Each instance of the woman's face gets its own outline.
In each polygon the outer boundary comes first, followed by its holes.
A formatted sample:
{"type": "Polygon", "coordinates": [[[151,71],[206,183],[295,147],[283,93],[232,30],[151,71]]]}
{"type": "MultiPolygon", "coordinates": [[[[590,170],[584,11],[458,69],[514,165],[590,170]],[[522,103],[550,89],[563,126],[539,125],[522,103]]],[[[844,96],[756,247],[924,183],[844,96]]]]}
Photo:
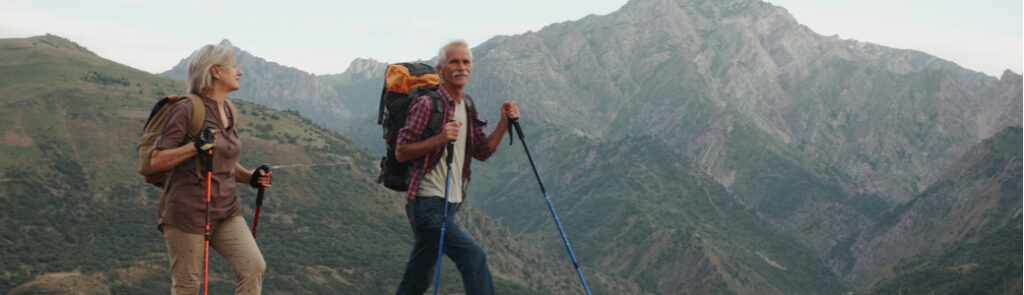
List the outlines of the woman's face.
{"type": "Polygon", "coordinates": [[[234,91],[240,89],[239,77],[244,73],[237,67],[236,63],[233,59],[230,63],[219,65],[215,65],[214,68],[216,81],[214,83],[218,84],[222,87],[230,91],[234,91]]]}

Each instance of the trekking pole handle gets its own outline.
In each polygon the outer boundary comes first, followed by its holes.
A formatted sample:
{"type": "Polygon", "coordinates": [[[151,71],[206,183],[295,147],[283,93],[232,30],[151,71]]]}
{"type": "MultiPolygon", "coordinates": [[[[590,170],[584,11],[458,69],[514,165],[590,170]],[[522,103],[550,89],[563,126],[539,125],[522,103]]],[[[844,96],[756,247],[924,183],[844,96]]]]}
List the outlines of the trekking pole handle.
{"type": "Polygon", "coordinates": [[[447,142],[446,148],[447,152],[446,163],[450,166],[453,161],[454,147],[455,140],[454,142],[454,140],[447,142]]]}
{"type": "MultiPolygon", "coordinates": [[[[519,118],[508,118],[509,121],[512,125],[516,131],[518,135],[521,140],[524,139],[524,135],[519,124],[518,119],[519,118]]],[[[511,128],[509,132],[511,136],[511,128]]]]}
{"type": "MultiPolygon", "coordinates": [[[[264,187],[261,185],[258,189],[257,195],[256,206],[261,206],[263,202],[264,191],[264,187]]],[[[270,172],[270,168],[269,164],[265,163],[262,163],[254,172],[254,173],[258,173],[262,170],[265,174],[270,172]]]]}
{"type": "MultiPolygon", "coordinates": [[[[449,140],[446,146],[447,153],[446,162],[450,167],[454,159],[453,158],[455,140],[449,140]]],[[[450,119],[449,123],[452,123],[457,121],[451,120],[450,119]]]]}
{"type": "Polygon", "coordinates": [[[208,143],[213,144],[205,151],[200,151],[200,153],[206,153],[206,156],[202,158],[204,160],[202,164],[207,171],[213,171],[213,152],[215,148],[216,134],[220,131],[213,127],[206,127],[200,131],[200,136],[209,141],[208,143]]]}

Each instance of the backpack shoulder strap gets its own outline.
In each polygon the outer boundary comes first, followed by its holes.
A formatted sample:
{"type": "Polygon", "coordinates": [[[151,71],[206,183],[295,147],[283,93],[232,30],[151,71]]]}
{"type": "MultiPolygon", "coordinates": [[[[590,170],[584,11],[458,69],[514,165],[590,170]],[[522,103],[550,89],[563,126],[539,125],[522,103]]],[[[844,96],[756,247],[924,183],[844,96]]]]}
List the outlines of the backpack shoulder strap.
{"type": "Polygon", "coordinates": [[[385,99],[387,92],[386,86],[386,82],[385,81],[385,85],[382,89],[382,90],[378,107],[378,115],[377,124],[379,125],[383,125],[384,116],[385,104],[385,99]]]}
{"type": "Polygon", "coordinates": [[[468,94],[464,93],[463,92],[463,97],[466,101],[466,104],[467,108],[471,108],[471,109],[475,110],[475,105],[472,98],[468,94]]]}
{"type": "Polygon", "coordinates": [[[467,110],[471,120],[473,121],[474,125],[482,127],[486,127],[488,123],[479,119],[479,115],[475,106],[473,99],[469,95],[464,93],[462,98],[465,99],[466,103],[467,110]]]}
{"type": "Polygon", "coordinates": [[[187,95],[188,100],[192,103],[193,109],[191,119],[188,126],[186,134],[186,138],[193,138],[198,135],[201,128],[202,128],[203,122],[205,118],[205,108],[202,101],[202,98],[195,94],[191,93],[187,95]]]}
{"type": "Polygon", "coordinates": [[[237,110],[234,104],[228,99],[226,98],[224,99],[229,109],[231,117],[232,117],[232,128],[236,128],[237,131],[238,121],[237,110]]]}
{"type": "MultiPolygon", "coordinates": [[[[192,115],[187,129],[186,138],[188,140],[195,138],[199,133],[202,127],[205,116],[205,108],[202,101],[202,98],[195,94],[191,93],[187,95],[188,100],[192,103],[193,109],[192,115]]],[[[200,162],[199,157],[197,154],[194,158],[195,164],[195,172],[198,177],[201,181],[204,177],[200,171],[200,162]]]]}
{"type": "Polygon", "coordinates": [[[446,106],[443,100],[436,91],[429,91],[426,95],[430,97],[432,106],[431,109],[431,113],[427,123],[427,136],[432,136],[439,133],[444,125],[443,118],[445,114],[445,108],[446,106]]]}

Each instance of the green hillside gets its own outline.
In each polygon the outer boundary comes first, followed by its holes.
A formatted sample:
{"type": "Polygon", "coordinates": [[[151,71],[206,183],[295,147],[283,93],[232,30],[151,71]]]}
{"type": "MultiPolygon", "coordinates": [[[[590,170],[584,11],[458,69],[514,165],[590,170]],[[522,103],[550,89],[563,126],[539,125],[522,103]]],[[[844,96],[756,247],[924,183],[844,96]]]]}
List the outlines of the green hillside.
{"type": "Polygon", "coordinates": [[[1020,236],[1022,220],[1019,214],[1016,219],[990,234],[983,237],[976,243],[964,243],[949,250],[939,253],[929,253],[912,258],[902,263],[894,270],[899,275],[886,281],[867,294],[1020,294],[1022,289],[1022,249],[1020,236]]]}
{"type": "MultiPolygon", "coordinates": [[[[381,126],[376,124],[378,117],[378,109],[382,87],[384,71],[383,64],[379,64],[371,69],[377,69],[377,72],[367,68],[361,72],[355,72],[356,69],[350,69],[346,73],[317,76],[319,80],[333,87],[339,94],[347,107],[353,110],[353,115],[344,122],[338,125],[338,129],[357,144],[377,155],[383,155],[384,149],[381,126]]],[[[330,118],[320,118],[326,121],[330,118]]]]}
{"type": "Polygon", "coordinates": [[[887,256],[880,257],[886,268],[861,289],[878,294],[1011,294],[1021,293],[1022,264],[1021,215],[1021,169],[1022,133],[1020,128],[1007,128],[992,138],[984,141],[967,154],[957,166],[913,201],[885,214],[878,224],[869,231],[865,231],[851,249],[870,247],[883,250],[898,248],[913,254],[895,261],[887,256]],[[919,232],[925,240],[901,234],[909,230],[919,232]]]}
{"type": "MultiPolygon", "coordinates": [[[[170,284],[164,240],[156,228],[157,189],[144,183],[135,170],[137,166],[136,142],[149,109],[158,97],[185,89],[181,83],[123,66],[101,58],[63,38],[50,35],[32,38],[0,40],[0,128],[3,138],[0,148],[0,269],[0,294],[68,293],[103,294],[165,294],[170,284]]],[[[268,264],[264,289],[269,294],[385,294],[394,291],[413,241],[402,208],[405,201],[374,183],[377,166],[375,157],[336,132],[324,129],[291,112],[281,112],[237,100],[244,153],[240,164],[251,169],[263,161],[275,166],[275,186],[269,190],[261,214],[258,242],[268,264]]],[[[488,249],[495,268],[497,288],[507,294],[559,294],[573,291],[575,277],[559,275],[564,266],[546,262],[551,260],[525,243],[513,240],[492,241],[485,235],[480,243],[490,245],[503,243],[512,247],[488,249]]],[[[224,293],[233,288],[233,275],[221,258],[212,258],[211,285],[214,293],[224,293]]],[[[484,215],[469,209],[462,219],[478,221],[465,226],[477,232],[502,232],[499,226],[484,215]]],[[[443,271],[441,292],[456,293],[463,290],[456,271],[449,260],[443,271]]],[[[630,293],[628,284],[595,274],[605,285],[603,294],[630,293]]],[[[244,217],[250,222],[255,191],[239,185],[244,217]]]]}

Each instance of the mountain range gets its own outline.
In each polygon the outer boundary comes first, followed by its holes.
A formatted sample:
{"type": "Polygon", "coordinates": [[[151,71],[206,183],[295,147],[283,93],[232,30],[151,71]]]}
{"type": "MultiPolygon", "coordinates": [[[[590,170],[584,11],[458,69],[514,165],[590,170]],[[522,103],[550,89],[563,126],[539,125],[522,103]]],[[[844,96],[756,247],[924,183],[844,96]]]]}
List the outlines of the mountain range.
{"type": "MultiPolygon", "coordinates": [[[[569,238],[593,288],[605,294],[770,294],[1021,293],[1021,75],[1008,71],[996,79],[924,53],[817,34],[797,22],[785,9],[762,1],[634,0],[610,14],[550,25],[536,32],[496,37],[473,48],[474,68],[469,88],[487,121],[495,122],[500,101],[517,100],[526,137],[569,238]]],[[[5,236],[6,285],[15,293],[98,280],[97,290],[136,290],[163,284],[159,237],[146,237],[143,249],[125,256],[112,271],[102,272],[93,258],[118,255],[81,240],[41,211],[71,212],[61,199],[83,199],[76,206],[98,212],[118,211],[104,196],[134,196],[133,209],[149,208],[154,192],[131,186],[132,173],[113,168],[133,164],[124,155],[112,158],[96,146],[132,154],[126,147],[72,138],[35,137],[24,126],[39,124],[39,117],[59,117],[88,131],[135,124],[153,98],[184,89],[180,83],[111,63],[66,40],[50,36],[4,41],[1,93],[11,113],[5,114],[3,196],[5,236]],[[67,85],[44,91],[40,81],[65,81],[67,85]],[[38,175],[55,183],[31,182],[13,175],[38,175]],[[49,252],[39,252],[37,242],[13,245],[35,240],[53,242],[49,252]],[[127,121],[101,115],[111,105],[127,121]],[[50,252],[86,252],[77,260],[50,252]],[[32,101],[68,105],[51,111],[32,101]],[[143,274],[130,281],[123,275],[134,267],[143,274]],[[30,200],[29,195],[53,195],[58,199],[30,200]]],[[[387,293],[402,259],[382,256],[400,249],[359,249],[357,233],[377,245],[405,244],[399,198],[372,183],[381,141],[375,115],[385,64],[369,59],[355,59],[346,73],[318,76],[269,62],[236,47],[244,89],[231,95],[260,105],[242,104],[251,131],[242,138],[275,162],[309,165],[280,195],[302,199],[267,220],[287,225],[266,243],[283,268],[270,274],[269,291],[387,293]],[[371,196],[374,206],[358,207],[360,196],[333,197],[348,190],[371,196]],[[344,157],[358,159],[344,169],[316,166],[344,157]],[[340,260],[319,262],[317,256],[340,252],[340,260]],[[297,224],[297,216],[315,216],[318,222],[297,224]],[[320,274],[308,286],[299,272],[320,274]],[[281,248],[303,248],[308,242],[311,254],[281,248]],[[310,230],[323,227],[335,230],[328,234],[310,230]],[[346,227],[327,220],[342,217],[346,227]]],[[[491,160],[475,165],[466,218],[470,231],[492,255],[501,287],[509,294],[581,292],[532,174],[518,144],[502,146],[491,160]]],[[[75,231],[145,235],[146,231],[86,222],[75,231]]],[[[162,75],[183,78],[183,64],[162,75]]],[[[91,212],[72,220],[106,220],[91,212]]],[[[141,214],[132,223],[146,223],[141,214]]]]}

